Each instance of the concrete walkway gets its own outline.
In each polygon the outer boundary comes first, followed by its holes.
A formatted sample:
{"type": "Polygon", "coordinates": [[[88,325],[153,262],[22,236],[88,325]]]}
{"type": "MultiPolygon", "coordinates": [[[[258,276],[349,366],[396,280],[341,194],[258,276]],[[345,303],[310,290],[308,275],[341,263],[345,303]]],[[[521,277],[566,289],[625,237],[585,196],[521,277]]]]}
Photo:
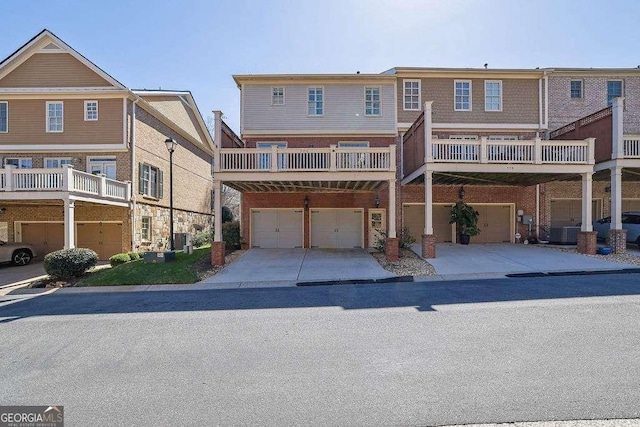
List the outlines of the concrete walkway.
{"type": "MultiPolygon", "coordinates": [[[[251,249],[233,263],[217,274],[200,282],[201,284],[216,285],[223,287],[255,287],[282,286],[283,282],[293,285],[298,282],[343,280],[358,279],[375,279],[395,277],[395,275],[383,269],[379,264],[366,250],[359,249],[251,249]]],[[[219,286],[210,286],[214,288],[219,286]]]]}
{"type": "MultiPolygon", "coordinates": [[[[607,261],[592,257],[558,251],[534,245],[510,244],[478,244],[464,245],[447,243],[437,244],[436,250],[437,258],[427,260],[434,267],[438,276],[431,276],[437,280],[455,277],[459,279],[469,276],[475,278],[484,278],[504,276],[505,274],[520,273],[572,271],[615,270],[638,267],[633,265],[607,261]]],[[[417,254],[421,253],[421,246],[417,243],[412,248],[417,254]]]]}

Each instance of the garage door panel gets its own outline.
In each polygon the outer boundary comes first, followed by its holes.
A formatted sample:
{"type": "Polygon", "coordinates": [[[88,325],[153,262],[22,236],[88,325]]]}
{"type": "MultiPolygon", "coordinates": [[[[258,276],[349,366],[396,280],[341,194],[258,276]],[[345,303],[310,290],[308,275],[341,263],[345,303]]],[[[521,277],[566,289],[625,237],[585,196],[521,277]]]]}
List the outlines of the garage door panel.
{"type": "Polygon", "coordinates": [[[311,211],[311,246],[321,248],[347,248],[362,247],[363,219],[363,211],[360,209],[317,209],[311,211]]]}
{"type": "Polygon", "coordinates": [[[295,209],[269,209],[265,210],[258,210],[252,211],[252,246],[262,248],[289,248],[302,247],[302,231],[303,211],[295,209]]]}
{"type": "Polygon", "coordinates": [[[64,229],[62,223],[21,223],[22,242],[32,245],[38,256],[41,260],[46,254],[64,248],[64,229]]]}
{"type": "Polygon", "coordinates": [[[362,219],[362,211],[358,210],[339,210],[336,212],[337,238],[337,248],[358,248],[362,247],[362,232],[363,228],[362,219]]]}
{"type": "Polygon", "coordinates": [[[105,260],[122,251],[122,245],[123,225],[114,223],[102,223],[102,253],[105,260]]]}
{"type": "Polygon", "coordinates": [[[336,235],[335,231],[336,227],[336,220],[335,211],[331,210],[311,210],[311,247],[326,248],[333,248],[337,247],[336,235]]]}
{"type": "Polygon", "coordinates": [[[96,252],[100,260],[107,260],[116,253],[121,253],[123,249],[122,244],[122,229],[123,225],[120,223],[88,223],[78,222],[76,227],[77,233],[76,242],[76,246],[80,248],[88,248],[96,252]]]}
{"type": "MultiPolygon", "coordinates": [[[[452,225],[449,224],[451,207],[450,205],[433,205],[432,209],[433,217],[432,221],[434,232],[438,242],[451,242],[452,230],[452,225]]],[[[416,239],[417,243],[421,241],[424,230],[424,219],[425,205],[404,205],[403,217],[404,227],[408,228],[409,235],[416,239]]]]}
{"type": "Polygon", "coordinates": [[[640,212],[640,199],[623,199],[622,204],[622,211],[625,212],[640,212]]]}
{"type": "MultiPolygon", "coordinates": [[[[550,211],[551,227],[575,226],[582,221],[582,199],[556,199],[550,201],[551,207],[550,211]]],[[[602,203],[601,199],[592,200],[592,217],[594,220],[602,217],[602,203]]]]}

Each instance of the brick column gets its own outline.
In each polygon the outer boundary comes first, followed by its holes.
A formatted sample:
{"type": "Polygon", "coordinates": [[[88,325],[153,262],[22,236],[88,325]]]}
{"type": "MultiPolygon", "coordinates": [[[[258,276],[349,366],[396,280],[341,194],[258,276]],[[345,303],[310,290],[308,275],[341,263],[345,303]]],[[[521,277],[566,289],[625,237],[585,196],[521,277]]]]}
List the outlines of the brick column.
{"type": "Polygon", "coordinates": [[[432,234],[430,235],[422,234],[422,258],[436,258],[436,244],[437,240],[436,236],[432,234]]]}
{"type": "Polygon", "coordinates": [[[225,241],[220,241],[218,242],[212,242],[211,249],[211,265],[222,266],[225,264],[225,241]]]}
{"type": "Polygon", "coordinates": [[[613,252],[617,254],[622,254],[626,252],[626,245],[627,229],[622,229],[614,230],[616,229],[608,231],[607,241],[607,245],[611,247],[613,252]]]}
{"type": "Polygon", "coordinates": [[[395,262],[399,261],[399,239],[395,238],[387,237],[385,243],[385,254],[388,262],[395,262]]]}
{"type": "Polygon", "coordinates": [[[584,254],[596,254],[597,246],[597,232],[593,231],[579,231],[577,237],[577,252],[584,254]]]}

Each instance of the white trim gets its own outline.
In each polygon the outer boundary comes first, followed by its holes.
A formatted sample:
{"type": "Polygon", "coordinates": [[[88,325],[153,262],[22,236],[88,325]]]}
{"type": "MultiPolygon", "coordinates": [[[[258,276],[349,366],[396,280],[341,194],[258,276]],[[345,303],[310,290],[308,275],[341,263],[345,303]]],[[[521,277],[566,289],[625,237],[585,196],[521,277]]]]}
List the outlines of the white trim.
{"type": "Polygon", "coordinates": [[[447,139],[456,140],[468,140],[466,141],[473,140],[479,140],[479,139],[478,135],[449,135],[449,138],[447,139]]]}
{"type": "MultiPolygon", "coordinates": [[[[472,80],[459,79],[455,79],[457,80],[454,80],[454,97],[453,101],[454,111],[465,112],[469,112],[473,111],[473,106],[472,108],[473,103],[472,88],[472,80]],[[456,106],[456,97],[458,96],[456,92],[457,89],[456,86],[457,83],[468,83],[469,85],[469,108],[467,109],[457,109],[456,106]]],[[[461,95],[459,96],[463,96],[465,95],[461,95]]]]}
{"type": "MultiPolygon", "coordinates": [[[[127,98],[123,98],[123,139],[122,139],[125,145],[129,139],[127,137],[127,126],[128,122],[127,117],[127,98]]],[[[134,117],[132,117],[132,118],[132,123],[136,122],[134,117]]]]}
{"type": "Polygon", "coordinates": [[[350,135],[364,135],[379,136],[383,137],[388,136],[393,137],[398,136],[394,125],[393,129],[388,131],[387,133],[379,131],[365,131],[353,130],[353,132],[349,132],[342,129],[326,129],[294,130],[288,129],[266,130],[247,131],[242,133],[243,138],[251,137],[252,138],[258,138],[264,136],[281,136],[285,135],[290,136],[298,135],[303,136],[317,136],[324,135],[329,136],[350,135]]]}
{"type": "Polygon", "coordinates": [[[503,110],[503,87],[502,80],[484,80],[484,111],[487,112],[502,112],[503,110]],[[497,110],[487,110],[487,83],[497,83],[499,84],[500,92],[499,98],[500,108],[497,110]]]}
{"type": "MultiPolygon", "coordinates": [[[[31,157],[20,157],[10,156],[6,156],[2,158],[2,163],[3,167],[7,167],[7,160],[18,160],[18,164],[22,160],[29,160],[31,163],[31,168],[33,168],[33,158],[31,157]]],[[[30,169],[28,168],[23,168],[19,165],[15,168],[20,169],[30,169]]]]}
{"type": "MultiPolygon", "coordinates": [[[[271,89],[271,105],[274,106],[282,106],[286,104],[285,86],[272,86],[271,89]],[[280,103],[274,103],[275,91],[277,89],[282,89],[282,102],[280,103]]],[[[281,95],[276,95],[279,96],[281,95]]]]}
{"type": "Polygon", "coordinates": [[[522,124],[500,123],[493,124],[483,123],[433,123],[432,127],[435,129],[473,129],[471,130],[480,129],[497,130],[506,129],[529,130],[539,130],[539,124],[522,124]]]}
{"type": "MultiPolygon", "coordinates": [[[[97,100],[85,100],[83,104],[84,104],[84,121],[98,121],[99,117],[99,113],[98,111],[99,105],[97,100]],[[95,109],[96,117],[94,118],[88,118],[88,110],[87,108],[89,103],[95,103],[95,105],[96,111],[95,109]]],[[[127,98],[122,98],[125,99],[127,98]]]]}
{"type": "Polygon", "coordinates": [[[43,160],[43,168],[47,169],[49,168],[53,168],[55,167],[50,167],[45,164],[47,163],[45,162],[54,160],[58,161],[59,165],[57,168],[59,168],[63,167],[61,163],[62,160],[67,160],[70,162],[67,164],[72,164],[72,160],[74,160],[70,157],[44,157],[43,160]]]}
{"type": "Polygon", "coordinates": [[[9,132],[9,105],[8,101],[0,101],[0,104],[5,104],[6,106],[6,112],[7,118],[6,116],[7,122],[6,127],[6,131],[0,131],[0,133],[4,134],[9,132]]]}
{"type": "Polygon", "coordinates": [[[15,145],[0,145],[0,153],[5,152],[13,153],[16,152],[26,153],[33,152],[49,152],[62,151],[67,152],[90,151],[128,151],[127,143],[123,144],[41,144],[27,145],[23,144],[15,145]]]}
{"type": "MultiPolygon", "coordinates": [[[[363,86],[363,113],[364,117],[382,117],[382,86],[368,85],[363,86]],[[373,114],[367,114],[367,89],[378,89],[378,114],[371,113],[373,114]]],[[[372,102],[372,112],[373,110],[373,104],[374,102],[372,98],[371,104],[372,102]]],[[[373,92],[371,96],[373,97],[373,92]]]]}
{"type": "Polygon", "coordinates": [[[369,245],[369,249],[370,248],[374,247],[371,238],[371,231],[372,233],[371,224],[371,219],[372,214],[381,213],[382,215],[382,224],[383,222],[382,230],[388,233],[387,218],[387,209],[383,208],[368,208],[367,221],[367,236],[369,245]]]}
{"type": "Polygon", "coordinates": [[[45,133],[64,133],[64,101],[46,101],[45,122],[45,133]],[[50,123],[49,106],[55,104],[61,104],[62,119],[62,123],[61,130],[50,130],[50,123]]]}
{"type": "MultiPolygon", "coordinates": [[[[310,85],[308,86],[307,87],[306,104],[307,112],[307,117],[324,117],[324,114],[326,106],[325,100],[326,100],[324,88],[325,87],[321,85],[315,86],[310,85]],[[309,114],[309,91],[312,89],[321,89],[322,91],[322,114],[309,114]]],[[[317,91],[316,91],[314,96],[318,97],[317,96],[317,91]]],[[[316,99],[315,103],[319,102],[316,99]]]]}
{"type": "MultiPolygon", "coordinates": [[[[420,111],[421,109],[422,102],[421,101],[421,79],[404,79],[402,80],[403,92],[402,97],[403,107],[403,111],[420,111]],[[406,108],[406,100],[405,95],[406,97],[405,90],[406,90],[405,83],[408,83],[406,82],[410,82],[412,83],[417,82],[418,84],[418,104],[417,102],[418,107],[416,108],[406,108]]],[[[412,96],[414,95],[409,95],[412,96]]]]}

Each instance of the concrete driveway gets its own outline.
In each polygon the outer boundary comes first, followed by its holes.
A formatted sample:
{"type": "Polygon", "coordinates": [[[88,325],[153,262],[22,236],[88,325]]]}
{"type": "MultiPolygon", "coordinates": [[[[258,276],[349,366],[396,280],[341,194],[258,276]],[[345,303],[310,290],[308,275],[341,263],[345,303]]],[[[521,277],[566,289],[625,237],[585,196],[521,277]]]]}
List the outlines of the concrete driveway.
{"type": "Polygon", "coordinates": [[[271,283],[314,281],[345,280],[354,279],[374,279],[394,277],[393,274],[383,269],[378,263],[365,249],[250,249],[232,264],[214,276],[201,282],[206,284],[239,283],[241,287],[247,283],[271,283]]]}
{"type": "MultiPolygon", "coordinates": [[[[472,275],[476,276],[489,275],[500,275],[516,273],[604,270],[617,270],[625,268],[639,268],[633,265],[607,261],[592,257],[564,252],[534,245],[510,244],[477,244],[465,245],[444,243],[437,245],[436,252],[437,258],[428,260],[434,267],[438,275],[472,275]]],[[[412,246],[414,251],[420,255],[420,244],[412,246]]]]}
{"type": "Polygon", "coordinates": [[[11,264],[0,264],[0,288],[10,284],[35,278],[46,274],[44,270],[42,261],[35,261],[25,266],[15,266],[11,264]]]}

